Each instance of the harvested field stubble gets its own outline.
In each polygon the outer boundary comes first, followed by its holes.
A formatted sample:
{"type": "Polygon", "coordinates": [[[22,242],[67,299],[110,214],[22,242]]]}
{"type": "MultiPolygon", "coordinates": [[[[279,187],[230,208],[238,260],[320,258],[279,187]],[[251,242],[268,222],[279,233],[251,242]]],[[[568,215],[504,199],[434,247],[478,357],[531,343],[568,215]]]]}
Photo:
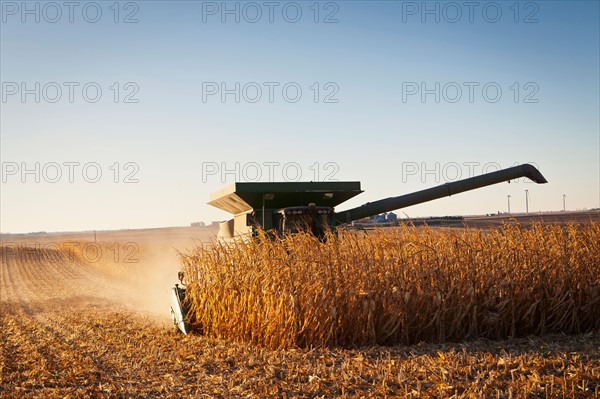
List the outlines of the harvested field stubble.
{"type": "Polygon", "coordinates": [[[489,230],[466,229],[438,230],[427,228],[402,227],[391,230],[378,230],[367,233],[341,231],[323,243],[305,233],[272,240],[261,234],[257,240],[232,244],[215,243],[209,248],[198,248],[181,256],[188,281],[188,295],[199,326],[206,335],[250,343],[269,348],[412,344],[422,341],[433,342],[458,341],[481,338],[496,339],[553,333],[575,334],[600,329],[600,223],[592,223],[564,226],[538,224],[526,229],[512,224],[489,230]]]}
{"type": "Polygon", "coordinates": [[[140,248],[140,245],[134,242],[128,242],[124,243],[116,242],[106,242],[64,241],[59,243],[59,248],[72,260],[87,263],[101,270],[108,275],[115,277],[129,277],[139,272],[139,265],[140,261],[138,253],[145,250],[145,248],[140,248]]]}

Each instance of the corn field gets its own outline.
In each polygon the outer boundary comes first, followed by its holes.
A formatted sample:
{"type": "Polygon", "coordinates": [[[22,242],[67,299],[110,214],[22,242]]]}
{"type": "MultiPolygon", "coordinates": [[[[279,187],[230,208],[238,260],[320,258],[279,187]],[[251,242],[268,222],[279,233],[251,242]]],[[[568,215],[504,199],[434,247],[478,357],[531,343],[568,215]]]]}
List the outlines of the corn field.
{"type": "Polygon", "coordinates": [[[509,224],[489,230],[416,228],[408,226],[367,232],[341,231],[322,242],[307,233],[272,239],[261,233],[256,240],[231,244],[215,242],[206,248],[199,247],[180,256],[188,283],[188,297],[197,326],[205,335],[249,343],[268,348],[386,345],[457,341],[481,338],[496,339],[553,333],[573,334],[598,330],[600,326],[600,222],[562,226],[541,223],[528,228],[509,224]]]}

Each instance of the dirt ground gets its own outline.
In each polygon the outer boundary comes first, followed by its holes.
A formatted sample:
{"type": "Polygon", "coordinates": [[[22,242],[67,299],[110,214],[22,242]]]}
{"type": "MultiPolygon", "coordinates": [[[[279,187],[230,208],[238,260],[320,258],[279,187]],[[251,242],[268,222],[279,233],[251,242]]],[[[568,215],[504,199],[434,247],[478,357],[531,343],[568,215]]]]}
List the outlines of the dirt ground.
{"type": "Polygon", "coordinates": [[[496,342],[483,340],[463,343],[424,344],[408,347],[270,351],[246,345],[206,338],[197,333],[186,337],[173,330],[168,313],[168,289],[175,283],[178,267],[177,252],[210,240],[217,231],[208,227],[96,232],[96,244],[93,232],[3,236],[0,269],[0,398],[57,398],[136,397],[157,398],[316,397],[507,398],[600,398],[600,333],[572,336],[556,335],[496,342]]]}

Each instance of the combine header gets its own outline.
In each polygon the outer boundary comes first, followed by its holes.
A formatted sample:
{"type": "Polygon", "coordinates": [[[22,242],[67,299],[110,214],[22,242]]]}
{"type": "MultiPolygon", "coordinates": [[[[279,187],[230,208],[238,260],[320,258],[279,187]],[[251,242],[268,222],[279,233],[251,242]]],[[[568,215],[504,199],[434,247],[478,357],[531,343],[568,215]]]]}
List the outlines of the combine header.
{"type": "MultiPolygon", "coordinates": [[[[221,223],[218,238],[224,240],[249,239],[255,236],[260,228],[270,233],[281,236],[306,230],[323,240],[327,230],[334,230],[337,226],[367,217],[387,212],[503,182],[525,177],[539,184],[548,183],[541,173],[529,163],[517,166],[441,185],[420,191],[395,197],[386,198],[344,211],[336,212],[335,207],[363,192],[359,182],[287,182],[265,183],[235,183],[211,195],[209,204],[234,215],[233,219],[221,223]]],[[[186,314],[181,304],[184,303],[185,290],[176,286],[173,290],[171,309],[175,325],[187,334],[189,326],[182,316],[186,314]]]]}

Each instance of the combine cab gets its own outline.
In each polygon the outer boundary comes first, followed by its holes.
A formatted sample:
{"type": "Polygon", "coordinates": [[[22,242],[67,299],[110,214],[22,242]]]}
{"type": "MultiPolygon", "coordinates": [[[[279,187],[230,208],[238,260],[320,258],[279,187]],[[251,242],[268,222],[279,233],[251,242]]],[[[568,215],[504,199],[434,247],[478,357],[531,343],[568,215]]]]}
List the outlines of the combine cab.
{"type": "MultiPolygon", "coordinates": [[[[529,163],[513,167],[441,185],[428,189],[404,195],[383,199],[340,212],[335,212],[335,207],[363,192],[359,182],[289,182],[267,183],[235,183],[211,195],[209,204],[234,215],[233,219],[220,223],[219,239],[227,241],[252,238],[257,235],[259,228],[278,236],[302,231],[307,231],[324,240],[327,230],[334,231],[337,226],[350,223],[363,218],[393,211],[398,209],[503,182],[525,177],[539,184],[548,183],[541,173],[529,163]]],[[[174,304],[183,302],[181,289],[177,286],[173,289],[172,310],[175,314],[174,323],[186,334],[190,324],[184,319],[185,313],[182,308],[179,314],[174,304]]]]}

